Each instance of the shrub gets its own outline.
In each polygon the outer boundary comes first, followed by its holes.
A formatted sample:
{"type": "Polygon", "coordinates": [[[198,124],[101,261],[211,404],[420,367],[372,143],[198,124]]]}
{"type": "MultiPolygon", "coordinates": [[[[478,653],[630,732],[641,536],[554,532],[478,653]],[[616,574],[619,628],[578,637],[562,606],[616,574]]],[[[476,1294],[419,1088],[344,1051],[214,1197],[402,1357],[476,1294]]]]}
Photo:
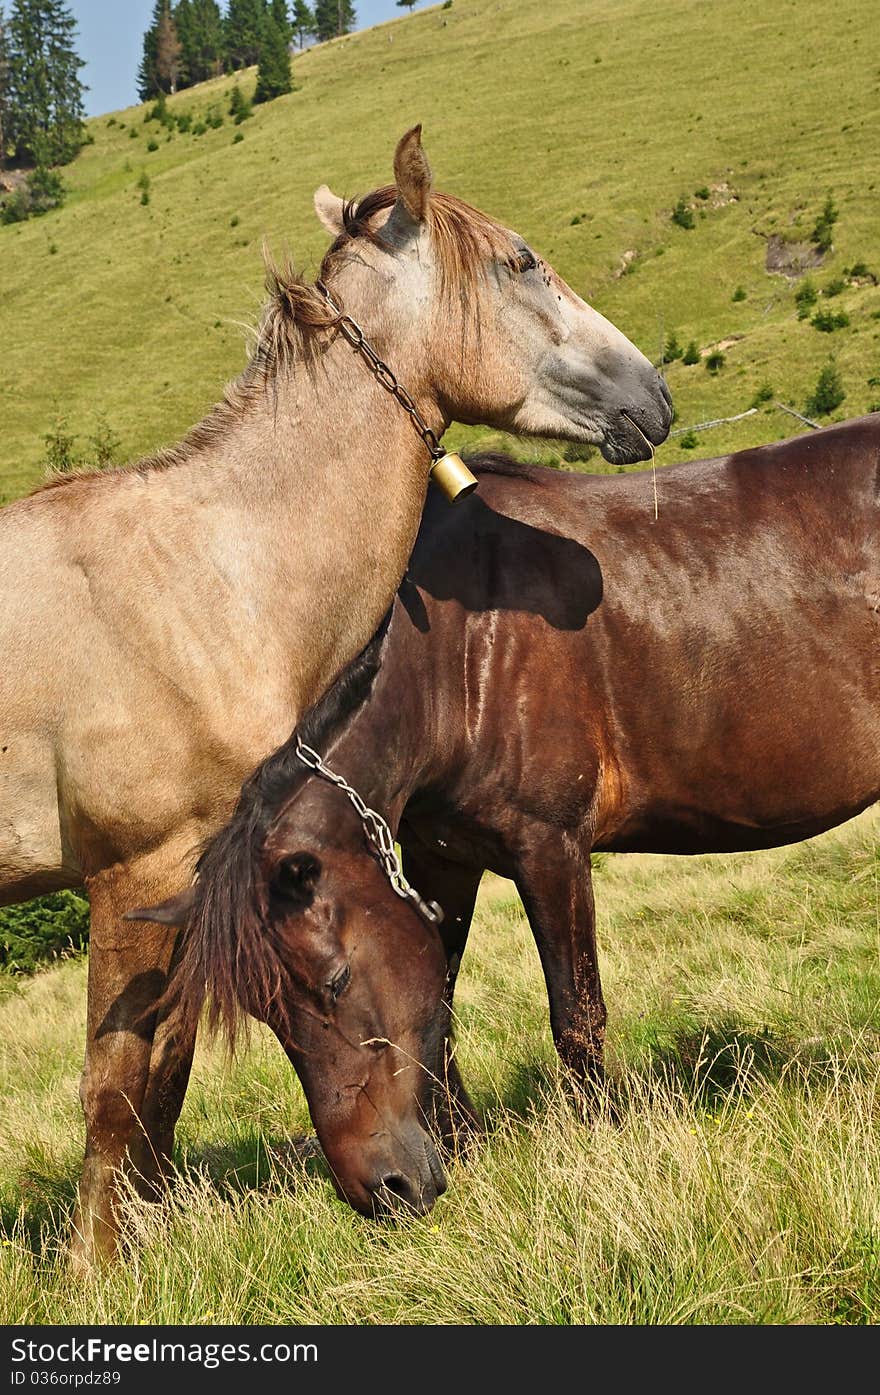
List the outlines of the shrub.
{"type": "Polygon", "coordinates": [[[710,189],[705,185],[695,190],[695,197],[707,202],[710,197],[710,189]]]}
{"type": "Polygon", "coordinates": [[[233,140],[233,144],[241,143],[244,139],[244,132],[239,131],[234,134],[233,140]]]}
{"type": "Polygon", "coordinates": [[[846,280],[841,276],[833,278],[824,289],[824,296],[831,298],[837,296],[845,290],[847,285],[846,280]]]}
{"type": "Polygon", "coordinates": [[[0,222],[7,224],[22,222],[33,216],[41,216],[63,204],[66,191],[64,184],[58,172],[38,165],[28,177],[25,184],[6,200],[0,209],[0,222]]]}
{"type": "Polygon", "coordinates": [[[700,360],[700,355],[698,347],[695,341],[691,340],[688,344],[684,352],[682,359],[683,364],[689,366],[697,364],[700,360]]]}
{"type": "Polygon", "coordinates": [[[844,400],[846,395],[838,369],[832,359],[821,370],[814,389],[805,404],[805,411],[811,415],[826,415],[835,410],[844,400]]]}
{"type": "Polygon", "coordinates": [[[204,121],[201,120],[194,124],[192,130],[192,134],[197,137],[203,136],[206,132],[208,128],[204,121]]]}
{"type": "Polygon", "coordinates": [[[159,147],[158,142],[154,139],[150,139],[147,145],[148,152],[152,153],[158,151],[159,147]]]}
{"type": "Polygon", "coordinates": [[[188,133],[192,127],[192,114],[189,112],[182,112],[177,115],[176,119],[177,129],[183,134],[188,133]]]}
{"type": "Polygon", "coordinates": [[[148,205],[150,201],[150,187],[151,183],[149,175],[143,170],[137,182],[137,187],[141,192],[141,197],[140,201],[143,206],[148,205]]]}
{"type": "Polygon", "coordinates": [[[46,449],[45,456],[45,463],[48,469],[55,473],[67,473],[76,469],[80,463],[75,453],[76,438],[70,433],[66,417],[56,412],[55,421],[42,438],[46,449]]]}
{"type": "Polygon", "coordinates": [[[104,413],[99,413],[96,418],[94,429],[89,439],[91,461],[97,468],[102,469],[114,464],[118,456],[122,443],[110,425],[104,413]]]}
{"type": "Polygon", "coordinates": [[[129,139],[138,139],[138,133],[135,127],[131,127],[129,131],[129,139]]]}
{"type": "Polygon", "coordinates": [[[683,194],[674,207],[671,216],[673,223],[686,230],[692,230],[695,225],[695,221],[693,212],[688,206],[683,194]]]}
{"type": "Polygon", "coordinates": [[[795,293],[795,300],[799,320],[808,317],[812,306],[817,302],[818,294],[815,286],[808,277],[798,288],[795,293]]]}
{"type": "Polygon", "coordinates": [[[81,953],[88,942],[89,924],[89,905],[83,894],[66,890],[20,905],[0,909],[0,965],[7,973],[18,974],[31,973],[42,964],[72,953],[81,953]]]}
{"type": "Polygon", "coordinates": [[[714,375],[718,373],[725,364],[725,356],[723,352],[716,350],[708,355],[705,361],[705,365],[708,371],[714,375]]]}
{"type": "Polygon", "coordinates": [[[680,442],[682,448],[686,450],[693,450],[698,444],[698,438],[697,433],[692,430],[689,430],[682,435],[680,442]]]}
{"type": "Polygon", "coordinates": [[[238,216],[237,214],[232,216],[230,220],[230,226],[234,228],[238,226],[240,222],[239,214],[238,216]]]}
{"type": "Polygon", "coordinates": [[[234,119],[235,124],[240,124],[252,116],[252,103],[244,95],[237,83],[233,87],[230,100],[229,113],[234,119]]]}
{"type": "Polygon", "coordinates": [[[850,279],[869,279],[876,280],[868,266],[863,260],[859,260],[850,267],[844,269],[844,275],[850,279]]]}
{"type": "Polygon", "coordinates": [[[739,285],[734,291],[732,295],[732,302],[743,302],[746,298],[746,292],[743,286],[739,285]]]}
{"type": "Polygon", "coordinates": [[[832,246],[832,239],[833,227],[838,219],[839,214],[833,200],[833,196],[829,193],[818,219],[811,234],[811,240],[818,249],[824,253],[829,251],[832,246]]]}
{"type": "Polygon", "coordinates": [[[774,390],[771,384],[764,382],[756,391],[750,405],[757,408],[773,399],[774,395],[774,390]]]}
{"type": "Polygon", "coordinates": [[[822,332],[831,332],[848,326],[850,322],[847,313],[842,311],[819,310],[812,318],[811,323],[813,327],[822,332]]]}
{"type": "Polygon", "coordinates": [[[215,108],[211,108],[207,114],[205,120],[208,126],[213,129],[220,129],[224,124],[225,119],[222,113],[215,108]]]}
{"type": "Polygon", "coordinates": [[[682,357],[683,351],[677,339],[676,333],[672,331],[667,338],[663,353],[664,362],[671,363],[682,357]]]}

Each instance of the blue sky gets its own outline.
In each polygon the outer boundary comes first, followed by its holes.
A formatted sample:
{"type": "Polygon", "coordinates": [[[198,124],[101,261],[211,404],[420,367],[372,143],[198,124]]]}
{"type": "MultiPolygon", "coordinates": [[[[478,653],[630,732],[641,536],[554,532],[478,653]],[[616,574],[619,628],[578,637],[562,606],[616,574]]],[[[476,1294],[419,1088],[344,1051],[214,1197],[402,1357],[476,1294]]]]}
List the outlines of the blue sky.
{"type": "MultiPolygon", "coordinates": [[[[153,9],[154,0],[67,0],[79,26],[78,52],[87,63],[82,75],[90,89],[86,96],[86,113],[93,115],[127,106],[137,101],[135,81],[141,54],[142,37],[153,9]]],[[[406,13],[393,0],[354,0],[360,28],[406,13]]]]}

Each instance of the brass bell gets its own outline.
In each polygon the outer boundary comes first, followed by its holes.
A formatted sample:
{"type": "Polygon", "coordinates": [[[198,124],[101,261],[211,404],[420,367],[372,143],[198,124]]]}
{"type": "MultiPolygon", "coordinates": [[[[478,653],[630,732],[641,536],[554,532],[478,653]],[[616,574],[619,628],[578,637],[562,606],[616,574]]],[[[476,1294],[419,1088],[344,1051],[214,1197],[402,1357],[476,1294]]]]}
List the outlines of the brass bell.
{"type": "Polygon", "coordinates": [[[478,481],[458,453],[448,452],[435,461],[430,471],[430,479],[443,493],[450,503],[454,503],[474,491],[478,485],[478,481]]]}

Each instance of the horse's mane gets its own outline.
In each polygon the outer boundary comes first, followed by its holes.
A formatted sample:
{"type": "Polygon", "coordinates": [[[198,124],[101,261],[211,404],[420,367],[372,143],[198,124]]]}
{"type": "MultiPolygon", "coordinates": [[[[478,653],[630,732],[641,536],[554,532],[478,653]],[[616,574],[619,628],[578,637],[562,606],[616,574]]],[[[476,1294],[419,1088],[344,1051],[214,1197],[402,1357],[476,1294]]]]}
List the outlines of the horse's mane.
{"type": "Polygon", "coordinates": [[[320,699],[304,715],[288,741],[262,763],[245,783],[231,819],[205,846],[199,858],[191,908],[175,968],[162,1004],[178,1009],[185,1030],[196,1031],[207,986],[209,1029],[222,1029],[232,1045],[247,1013],[263,1019],[273,1009],[276,1021],[283,1021],[288,973],[268,919],[263,890],[256,877],[265,837],[280,812],[311,774],[297,756],[297,738],[323,753],[335,734],[368,697],[381,665],[383,648],[391,617],[390,609],[375,635],[320,699]]]}
{"type": "MultiPolygon", "coordinates": [[[[223,399],[175,445],[112,470],[90,469],[58,474],[37,487],[36,494],[81,480],[96,480],[171,468],[220,440],[265,394],[280,374],[285,373],[296,360],[309,360],[317,350],[320,335],[334,329],[340,318],[317,288],[298,273],[289,257],[277,264],[264,244],[263,254],[269,298],[256,329],[254,349],[242,374],[225,387],[223,399]]],[[[477,305],[479,284],[484,274],[487,251],[512,266],[515,253],[509,233],[501,225],[455,196],[434,192],[430,200],[428,218],[440,273],[441,296],[456,291],[466,311],[477,305]]],[[[378,216],[392,208],[397,198],[397,187],[389,184],[343,206],[343,229],[322,259],[319,280],[331,279],[359,238],[382,244],[382,227],[375,227],[378,216]]]]}

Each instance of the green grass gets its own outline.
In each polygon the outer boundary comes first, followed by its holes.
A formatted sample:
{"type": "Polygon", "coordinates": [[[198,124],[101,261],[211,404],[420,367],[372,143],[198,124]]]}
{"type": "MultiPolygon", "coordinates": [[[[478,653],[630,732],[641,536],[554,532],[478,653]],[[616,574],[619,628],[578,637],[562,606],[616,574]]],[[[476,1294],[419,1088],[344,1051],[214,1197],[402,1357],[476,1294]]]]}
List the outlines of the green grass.
{"type": "MultiPolygon", "coordinates": [[[[291,244],[301,264],[314,270],[326,241],[311,212],[311,192],[322,181],[350,195],[389,179],[394,141],[409,123],[421,119],[439,187],[458,193],[517,228],[654,359],[670,331],[707,349],[737,335],[717,376],[677,362],[668,371],[682,426],[744,410],[763,381],[801,410],[827,356],[830,339],[796,318],[793,285],[763,268],[767,234],[808,238],[830,190],[839,209],[832,253],[812,277],[820,290],[857,260],[880,272],[876,151],[880,138],[877,63],[868,41],[875,18],[873,0],[846,0],[831,14],[821,0],[785,0],[771,10],[757,0],[706,5],[696,0],[668,0],[660,21],[647,0],[592,0],[586,18],[583,0],[470,0],[447,11],[434,8],[317,48],[294,61],[297,92],[259,108],[245,124],[172,136],[136,108],[89,123],[94,142],[64,174],[72,190],[66,207],[39,220],[0,229],[2,380],[0,387],[0,502],[23,492],[42,477],[42,436],[60,409],[82,442],[102,410],[122,439],[123,459],[172,441],[201,416],[245,359],[240,323],[253,320],[262,298],[260,243],[291,244]],[[670,213],[682,194],[695,210],[693,231],[675,226],[670,213]],[[711,188],[723,183],[737,199],[718,208],[711,188]],[[142,204],[138,181],[145,170],[151,181],[149,204],[142,204]]],[[[851,321],[832,341],[847,395],[837,415],[858,416],[877,398],[868,381],[880,361],[880,287],[847,287],[834,301],[851,321]]],[[[705,455],[791,434],[798,424],[766,405],[754,418],[699,436],[705,455]]],[[[226,77],[170,100],[172,112],[226,110],[234,79],[226,77]]],[[[658,453],[661,464],[682,455],[675,438],[658,453]]],[[[456,445],[484,438],[477,432],[455,428],[456,445]]]]}
{"type": "Polygon", "coordinates": [[[510,884],[487,878],[458,996],[460,1060],[488,1126],[474,1157],[453,1167],[450,1190],[428,1218],[384,1228],[362,1220],[336,1200],[322,1163],[292,1161],[285,1140],[309,1127],[305,1105],[292,1072],[272,1039],[262,1034],[230,1065],[220,1051],[201,1046],[179,1133],[179,1182],[165,1205],[127,1204],[131,1248],[126,1262],[85,1282],[67,1275],[61,1249],[80,1161],[81,1123],[77,1090],[84,1032],[85,964],[73,961],[39,974],[4,1000],[0,1031],[0,1215],[0,1308],[6,1322],[489,1323],[876,1323],[880,1317],[880,1141],[876,1125],[880,1072],[880,855],[880,815],[873,813],[795,850],[697,859],[602,856],[596,872],[601,957],[609,1010],[610,1077],[605,1106],[592,1126],[584,1123],[557,1075],[537,956],[510,884]]]}

